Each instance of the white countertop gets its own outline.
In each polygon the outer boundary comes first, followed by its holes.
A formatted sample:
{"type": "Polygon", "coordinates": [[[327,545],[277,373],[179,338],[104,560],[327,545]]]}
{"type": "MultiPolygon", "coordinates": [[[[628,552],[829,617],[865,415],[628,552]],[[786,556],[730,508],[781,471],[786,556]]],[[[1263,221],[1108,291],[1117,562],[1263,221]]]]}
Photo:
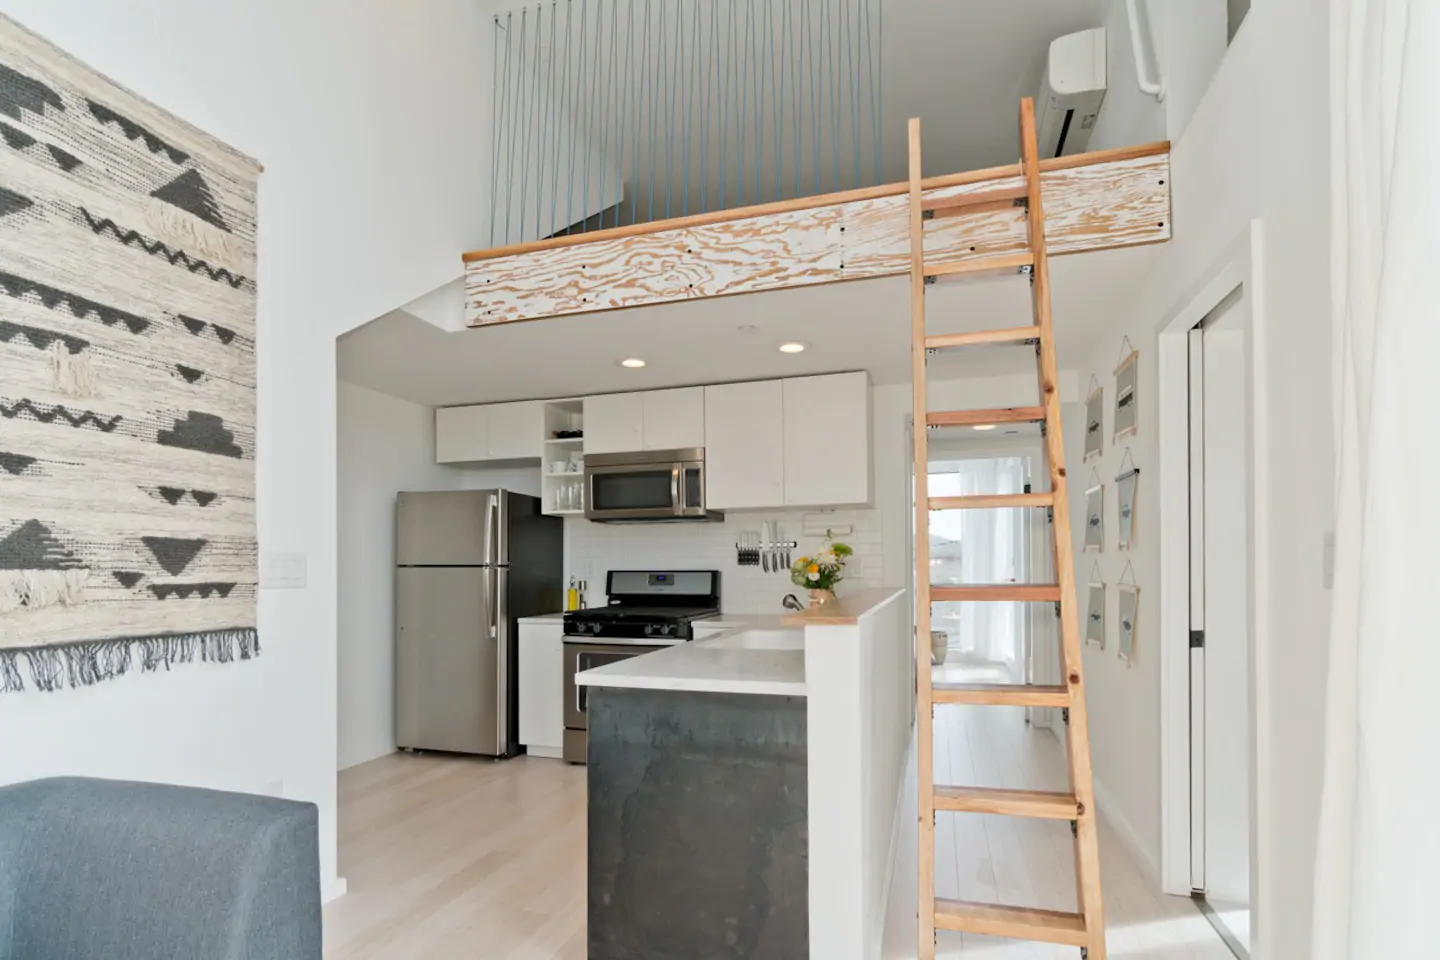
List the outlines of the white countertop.
{"type": "Polygon", "coordinates": [[[518,622],[523,623],[563,623],[564,612],[555,612],[546,614],[530,616],[518,618],[518,622]]]}
{"type": "MultiPolygon", "coordinates": [[[[580,685],[626,688],[805,696],[804,630],[791,628],[782,630],[751,625],[757,618],[740,618],[734,628],[709,638],[678,645],[575,674],[575,682],[580,685]]],[[[716,618],[729,622],[730,618],[716,618]]]]}

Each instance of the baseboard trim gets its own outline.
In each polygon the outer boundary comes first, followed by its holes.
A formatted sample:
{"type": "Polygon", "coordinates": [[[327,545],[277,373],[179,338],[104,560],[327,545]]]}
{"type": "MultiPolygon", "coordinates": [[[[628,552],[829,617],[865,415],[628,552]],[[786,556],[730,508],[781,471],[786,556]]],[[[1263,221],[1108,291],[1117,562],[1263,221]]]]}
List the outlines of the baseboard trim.
{"type": "Polygon", "coordinates": [[[1097,778],[1092,784],[1099,814],[1113,828],[1128,852],[1141,868],[1146,878],[1154,887],[1157,892],[1162,890],[1159,858],[1144,844],[1138,833],[1124,816],[1118,804],[1097,778]]]}
{"type": "Polygon", "coordinates": [[[348,891],[348,882],[345,878],[336,876],[322,886],[322,904],[328,904],[344,896],[348,891]]]}

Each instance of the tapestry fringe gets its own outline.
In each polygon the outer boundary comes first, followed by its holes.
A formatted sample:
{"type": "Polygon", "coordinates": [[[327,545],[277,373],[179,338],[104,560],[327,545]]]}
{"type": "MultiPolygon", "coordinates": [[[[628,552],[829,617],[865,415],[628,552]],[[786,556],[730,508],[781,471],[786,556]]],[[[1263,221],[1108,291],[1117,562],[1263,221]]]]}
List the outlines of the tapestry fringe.
{"type": "Polygon", "coordinates": [[[52,369],[57,390],[65,395],[75,397],[89,397],[95,394],[95,376],[89,353],[72,354],[63,342],[57,341],[51,345],[52,369]]]}
{"type": "Polygon", "coordinates": [[[136,665],[144,672],[155,672],[182,663],[193,663],[198,656],[202,661],[226,663],[259,657],[260,645],[257,631],[252,628],[80,642],[41,648],[0,648],[0,694],[22,692],[26,689],[21,670],[22,660],[35,687],[46,692],[89,686],[125,675],[136,665]]]}
{"type": "Polygon", "coordinates": [[[190,214],[159,200],[151,198],[146,203],[145,215],[148,227],[156,237],[210,262],[237,272],[246,264],[246,258],[241,255],[230,235],[190,214]]]}
{"type": "Polygon", "coordinates": [[[86,569],[63,570],[12,570],[0,571],[0,614],[11,613],[23,607],[33,609],[61,604],[71,605],[83,602],[90,571],[86,569]]]}

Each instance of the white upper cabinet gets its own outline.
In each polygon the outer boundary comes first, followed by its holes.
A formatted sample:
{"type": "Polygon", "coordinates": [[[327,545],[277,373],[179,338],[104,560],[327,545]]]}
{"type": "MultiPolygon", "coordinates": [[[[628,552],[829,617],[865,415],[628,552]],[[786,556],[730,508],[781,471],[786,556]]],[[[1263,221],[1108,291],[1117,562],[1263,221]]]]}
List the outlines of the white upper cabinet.
{"type": "Polygon", "coordinates": [[[539,458],[543,456],[544,420],[544,403],[537,401],[522,402],[491,405],[487,407],[489,415],[488,434],[488,458],[494,460],[539,458]]]}
{"type": "Polygon", "coordinates": [[[600,453],[634,452],[643,449],[643,402],[641,393],[590,396],[584,399],[584,450],[585,454],[600,453]]]}
{"type": "Polygon", "coordinates": [[[777,507],[784,504],[785,456],[783,394],[782,381],[755,382],[704,387],[706,466],[706,504],[712,510],[777,507]]]}
{"type": "Polygon", "coordinates": [[[670,450],[706,446],[705,401],[705,387],[693,387],[645,392],[641,394],[643,450],[670,450]]]}
{"type": "Polygon", "coordinates": [[[540,459],[543,454],[543,403],[538,400],[512,403],[443,408],[436,409],[436,461],[440,463],[530,459],[540,459]]]}
{"type": "Polygon", "coordinates": [[[871,502],[870,397],[868,374],[861,372],[788,379],[783,381],[784,465],[784,506],[822,506],[864,504],[871,502]]]}
{"type": "Polygon", "coordinates": [[[465,462],[483,460],[488,457],[488,415],[484,406],[437,408],[435,412],[436,434],[436,459],[438,463],[465,462]]]}

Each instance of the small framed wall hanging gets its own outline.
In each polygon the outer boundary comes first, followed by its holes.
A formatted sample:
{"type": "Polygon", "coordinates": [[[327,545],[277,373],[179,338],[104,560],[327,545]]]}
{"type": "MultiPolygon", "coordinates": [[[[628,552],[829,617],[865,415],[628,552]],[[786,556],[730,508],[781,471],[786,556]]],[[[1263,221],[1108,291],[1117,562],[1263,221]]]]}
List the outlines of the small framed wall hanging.
{"type": "Polygon", "coordinates": [[[1085,630],[1086,641],[1104,650],[1106,637],[1105,624],[1106,600],[1106,585],[1101,579],[1098,562],[1092,571],[1091,580],[1088,586],[1088,603],[1085,630]]]}
{"type": "MultiPolygon", "coordinates": [[[[1134,544],[1136,518],[1135,513],[1138,488],[1139,469],[1134,467],[1128,448],[1125,454],[1125,460],[1130,462],[1130,469],[1124,469],[1115,479],[1117,491],[1118,511],[1118,549],[1129,550],[1134,544]]],[[[1126,464],[1122,460],[1122,468],[1126,464]]]]}
{"type": "MultiPolygon", "coordinates": [[[[1131,348],[1128,354],[1124,355],[1115,371],[1116,389],[1113,425],[1113,440],[1117,441],[1122,437],[1136,434],[1138,430],[1138,351],[1131,348]]],[[[1128,337],[1124,345],[1129,346],[1128,337]]]]}
{"type": "MultiPolygon", "coordinates": [[[[1135,661],[1137,622],[1140,588],[1134,583],[1119,582],[1117,585],[1118,603],[1119,639],[1118,654],[1129,665],[1133,665],[1135,661]]],[[[1127,563],[1127,572],[1133,573],[1133,569],[1127,563]]]]}
{"type": "Polygon", "coordinates": [[[1098,475],[1093,477],[1097,482],[1086,491],[1084,552],[1099,552],[1103,550],[1104,536],[1103,519],[1104,485],[1098,482],[1098,475]]]}
{"type": "Polygon", "coordinates": [[[1087,462],[1103,452],[1103,388],[1092,375],[1093,388],[1086,400],[1086,433],[1083,459],[1087,462]]]}

